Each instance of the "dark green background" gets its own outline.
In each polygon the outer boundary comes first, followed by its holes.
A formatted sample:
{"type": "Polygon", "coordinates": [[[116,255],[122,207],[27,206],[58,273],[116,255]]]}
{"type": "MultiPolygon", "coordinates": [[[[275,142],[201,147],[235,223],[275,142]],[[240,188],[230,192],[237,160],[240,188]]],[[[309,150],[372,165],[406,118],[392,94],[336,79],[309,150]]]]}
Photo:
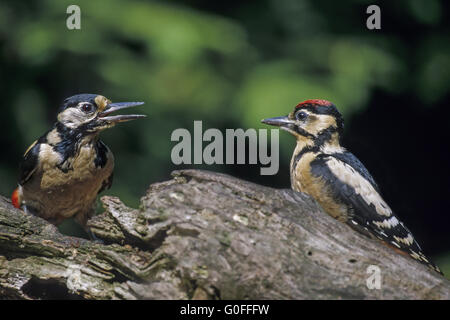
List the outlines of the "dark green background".
{"type": "MultiPolygon", "coordinates": [[[[102,135],[116,155],[115,184],[107,194],[120,196],[128,205],[136,206],[150,183],[169,179],[171,170],[178,169],[170,160],[172,130],[181,127],[193,130],[193,120],[203,120],[203,128],[267,128],[259,122],[262,118],[287,114],[297,102],[311,98],[329,99],[336,104],[346,119],[345,145],[362,160],[377,180],[388,203],[411,230],[424,249],[450,275],[450,223],[449,117],[450,43],[448,2],[436,0],[374,1],[290,0],[238,1],[76,1],[81,8],[81,30],[70,31],[66,27],[66,9],[73,1],[23,1],[3,0],[0,4],[0,86],[1,93],[0,142],[2,153],[0,161],[0,194],[9,195],[16,185],[18,162],[26,147],[48,129],[55,120],[56,110],[64,98],[79,93],[100,93],[115,101],[145,101],[146,105],[138,109],[149,115],[147,119],[121,125],[102,135]],[[381,7],[383,29],[371,31],[366,28],[366,6],[375,3],[381,7]]],[[[280,135],[280,173],[275,176],[259,176],[259,166],[232,165],[224,166],[196,166],[230,174],[270,186],[289,187],[288,164],[295,140],[283,131],[280,135]]]]}

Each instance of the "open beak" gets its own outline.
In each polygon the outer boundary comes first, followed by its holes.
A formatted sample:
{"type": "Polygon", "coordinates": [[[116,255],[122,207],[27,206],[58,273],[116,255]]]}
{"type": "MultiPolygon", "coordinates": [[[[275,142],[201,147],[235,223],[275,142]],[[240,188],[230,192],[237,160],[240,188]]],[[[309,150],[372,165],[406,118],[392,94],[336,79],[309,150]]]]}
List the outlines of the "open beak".
{"type": "Polygon", "coordinates": [[[105,110],[97,115],[99,119],[107,121],[111,123],[115,123],[124,122],[137,119],[146,117],[146,115],[134,114],[109,116],[113,113],[119,110],[125,109],[131,107],[142,105],[145,103],[143,102],[121,102],[117,103],[111,103],[107,105],[105,110]]]}
{"type": "Polygon", "coordinates": [[[261,122],[266,124],[276,126],[283,127],[287,127],[292,124],[292,120],[291,120],[286,116],[283,116],[279,117],[269,118],[261,120],[261,122]]]}

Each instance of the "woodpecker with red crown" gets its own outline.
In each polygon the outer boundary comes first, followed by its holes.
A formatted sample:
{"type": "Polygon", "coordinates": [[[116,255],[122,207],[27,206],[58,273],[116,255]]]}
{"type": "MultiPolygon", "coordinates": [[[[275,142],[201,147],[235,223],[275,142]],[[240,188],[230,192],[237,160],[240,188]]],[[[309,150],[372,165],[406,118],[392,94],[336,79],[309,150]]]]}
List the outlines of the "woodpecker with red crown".
{"type": "Polygon", "coordinates": [[[113,103],[103,96],[95,94],[80,94],[65,99],[57,114],[57,121],[52,128],[32,144],[25,153],[19,167],[19,184],[12,196],[13,205],[27,212],[43,218],[56,225],[68,218],[72,217],[85,228],[87,220],[94,214],[97,195],[104,190],[110,188],[112,183],[114,163],[114,156],[110,150],[99,138],[99,133],[114,126],[118,123],[141,118],[145,115],[110,115],[116,111],[143,104],[143,102],[131,102],[113,103]]]}
{"type": "Polygon", "coordinates": [[[306,193],[313,197],[330,216],[349,225],[356,230],[372,238],[378,238],[400,253],[406,254],[441,274],[441,270],[425,256],[411,233],[395,215],[381,196],[379,188],[366,168],[354,155],[341,146],[344,124],[343,118],[333,103],[325,100],[314,99],[305,101],[297,105],[289,115],[261,120],[267,124],[277,126],[293,135],[297,141],[290,165],[291,186],[293,190],[306,193]]]}

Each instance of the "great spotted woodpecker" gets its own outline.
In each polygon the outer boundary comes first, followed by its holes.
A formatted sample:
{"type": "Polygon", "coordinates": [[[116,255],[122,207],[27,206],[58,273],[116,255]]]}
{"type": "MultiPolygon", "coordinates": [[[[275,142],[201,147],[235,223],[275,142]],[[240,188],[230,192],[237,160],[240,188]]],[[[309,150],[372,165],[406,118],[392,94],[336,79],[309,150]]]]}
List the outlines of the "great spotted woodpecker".
{"type": "Polygon", "coordinates": [[[117,123],[145,117],[144,115],[110,115],[115,111],[143,104],[143,102],[131,102],[113,103],[103,96],[95,94],[80,94],[65,99],[57,114],[57,121],[52,128],[32,144],[26,151],[20,164],[18,188],[13,192],[12,199],[13,205],[27,212],[43,218],[56,225],[60,224],[65,219],[72,217],[84,227],[88,219],[94,212],[94,206],[98,193],[110,187],[112,183],[114,163],[114,158],[112,152],[99,138],[99,132],[112,127],[117,123]]]}
{"type": "Polygon", "coordinates": [[[341,138],[343,134],[344,121],[339,111],[330,101],[314,99],[299,103],[289,115],[261,120],[267,124],[277,126],[290,133],[296,138],[297,142],[291,161],[290,168],[291,186],[293,190],[306,193],[313,197],[329,215],[340,221],[348,224],[354,229],[371,237],[376,237],[401,253],[407,253],[413,258],[441,274],[441,270],[425,256],[411,233],[395,215],[381,196],[379,188],[366,168],[356,157],[341,146],[341,138]]]}

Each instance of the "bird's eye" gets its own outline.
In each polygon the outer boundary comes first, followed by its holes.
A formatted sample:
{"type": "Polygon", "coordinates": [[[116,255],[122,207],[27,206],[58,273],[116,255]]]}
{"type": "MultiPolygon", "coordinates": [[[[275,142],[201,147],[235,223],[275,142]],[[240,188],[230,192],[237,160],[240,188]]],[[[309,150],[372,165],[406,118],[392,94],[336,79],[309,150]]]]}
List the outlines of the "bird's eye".
{"type": "Polygon", "coordinates": [[[297,120],[301,120],[299,121],[305,120],[308,116],[309,115],[305,112],[302,111],[298,112],[297,112],[295,116],[297,120]]]}
{"type": "Polygon", "coordinates": [[[81,110],[86,113],[90,113],[93,112],[94,108],[92,104],[86,103],[81,105],[81,110]]]}

